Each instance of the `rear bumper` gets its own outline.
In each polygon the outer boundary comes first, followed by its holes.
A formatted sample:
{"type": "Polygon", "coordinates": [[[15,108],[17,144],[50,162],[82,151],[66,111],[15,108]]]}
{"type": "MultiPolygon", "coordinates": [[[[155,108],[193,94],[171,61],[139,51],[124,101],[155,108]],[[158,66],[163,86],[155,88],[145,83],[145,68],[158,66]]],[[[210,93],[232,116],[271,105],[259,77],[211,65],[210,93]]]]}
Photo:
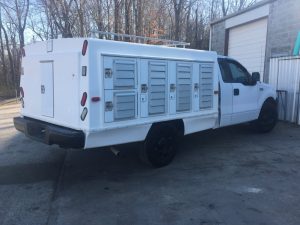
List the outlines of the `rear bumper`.
{"type": "Polygon", "coordinates": [[[37,141],[42,142],[49,145],[56,144],[61,147],[80,148],[84,148],[85,136],[83,131],[76,130],[55,125],[26,117],[22,118],[23,117],[14,117],[14,125],[16,129],[22,132],[27,136],[37,141]]]}

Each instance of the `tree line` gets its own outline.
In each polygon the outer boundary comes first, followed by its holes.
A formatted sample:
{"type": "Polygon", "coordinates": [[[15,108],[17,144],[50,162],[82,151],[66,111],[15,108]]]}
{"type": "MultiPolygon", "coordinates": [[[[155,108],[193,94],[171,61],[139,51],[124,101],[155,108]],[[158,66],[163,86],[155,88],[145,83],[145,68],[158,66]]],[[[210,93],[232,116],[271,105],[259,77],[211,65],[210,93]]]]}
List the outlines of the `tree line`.
{"type": "MultiPolygon", "coordinates": [[[[64,38],[81,37],[91,36],[92,32],[95,30],[127,34],[182,41],[191,43],[190,48],[201,49],[207,50],[209,46],[209,42],[210,22],[243,9],[255,3],[258,0],[0,0],[0,97],[4,95],[14,95],[18,88],[21,72],[21,63],[22,49],[26,43],[56,38],[60,36],[64,38]]],[[[114,39],[119,39],[110,35],[103,35],[99,34],[99,38],[114,39]]]]}

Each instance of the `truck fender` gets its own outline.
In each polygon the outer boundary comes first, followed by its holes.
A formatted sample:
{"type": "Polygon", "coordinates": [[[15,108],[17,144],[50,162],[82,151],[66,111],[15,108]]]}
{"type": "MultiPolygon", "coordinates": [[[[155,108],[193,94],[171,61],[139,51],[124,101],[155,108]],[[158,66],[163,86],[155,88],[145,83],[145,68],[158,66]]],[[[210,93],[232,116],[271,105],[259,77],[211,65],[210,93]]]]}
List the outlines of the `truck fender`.
{"type": "MultiPolygon", "coordinates": [[[[258,112],[257,119],[258,117],[260,112],[262,108],[264,103],[267,101],[275,101],[276,103],[277,99],[276,91],[272,89],[266,88],[266,91],[264,92],[263,93],[259,100],[258,105],[258,112]]],[[[263,86],[259,88],[264,88],[263,86]]]]}

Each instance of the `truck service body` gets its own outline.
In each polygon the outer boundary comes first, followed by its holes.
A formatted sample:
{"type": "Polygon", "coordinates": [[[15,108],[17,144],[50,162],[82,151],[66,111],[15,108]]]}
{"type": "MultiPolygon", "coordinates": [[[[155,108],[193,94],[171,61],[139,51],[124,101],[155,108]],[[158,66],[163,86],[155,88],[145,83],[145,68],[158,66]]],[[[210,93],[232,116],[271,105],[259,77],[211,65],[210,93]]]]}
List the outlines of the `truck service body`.
{"type": "MultiPolygon", "coordinates": [[[[275,124],[277,116],[274,110],[276,97],[276,92],[268,85],[260,82],[252,76],[235,60],[225,57],[218,56],[215,52],[104,40],[89,38],[67,38],[50,40],[31,44],[25,47],[22,62],[22,71],[20,87],[22,107],[20,117],[14,119],[15,127],[33,139],[49,144],[57,144],[63,147],[81,148],[85,149],[106,146],[112,146],[125,143],[144,141],[148,146],[142,155],[149,159],[149,147],[154,148],[150,139],[158,141],[160,132],[164,136],[168,134],[184,135],[208,129],[222,127],[252,121],[259,121],[258,126],[270,126],[265,131],[271,130],[275,124]],[[165,126],[169,128],[164,132],[165,126]],[[261,111],[266,111],[263,116],[261,111]]],[[[163,163],[155,166],[161,166],[168,163],[163,163]]]]}

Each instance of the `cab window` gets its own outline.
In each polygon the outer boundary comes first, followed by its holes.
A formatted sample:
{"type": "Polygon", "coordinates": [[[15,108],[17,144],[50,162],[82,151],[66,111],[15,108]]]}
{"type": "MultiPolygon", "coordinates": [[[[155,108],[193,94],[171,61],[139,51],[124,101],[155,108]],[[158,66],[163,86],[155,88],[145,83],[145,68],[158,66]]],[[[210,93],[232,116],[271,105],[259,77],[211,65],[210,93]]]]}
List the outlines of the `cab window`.
{"type": "Polygon", "coordinates": [[[226,83],[241,83],[247,85],[251,83],[251,77],[247,70],[240,64],[237,62],[236,61],[224,58],[219,58],[218,61],[222,77],[223,81],[226,83]]]}
{"type": "Polygon", "coordinates": [[[230,69],[232,78],[232,82],[235,83],[249,84],[251,77],[247,70],[241,65],[238,63],[234,61],[229,60],[228,63],[228,65],[230,69]]]}
{"type": "Polygon", "coordinates": [[[228,64],[226,60],[224,59],[219,58],[218,61],[222,77],[222,78],[225,83],[230,83],[232,82],[232,78],[230,70],[228,66],[228,64]]]}

